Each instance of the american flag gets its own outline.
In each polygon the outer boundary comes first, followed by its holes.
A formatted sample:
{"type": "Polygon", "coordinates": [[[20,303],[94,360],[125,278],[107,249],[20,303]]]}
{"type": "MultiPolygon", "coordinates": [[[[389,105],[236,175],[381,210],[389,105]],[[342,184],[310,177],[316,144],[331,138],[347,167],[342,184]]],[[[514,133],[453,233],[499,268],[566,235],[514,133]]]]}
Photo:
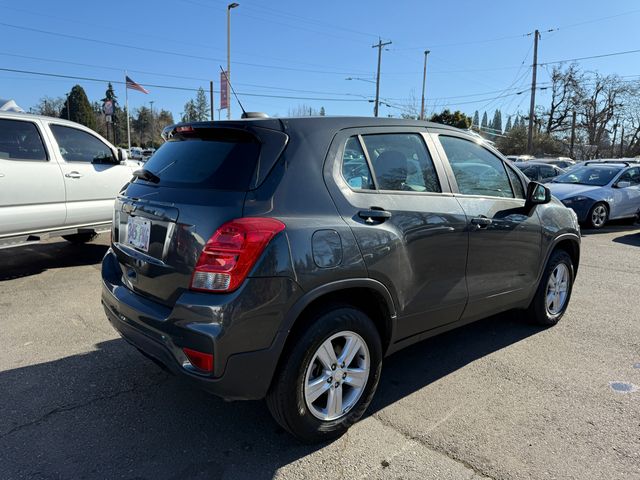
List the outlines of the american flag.
{"type": "Polygon", "coordinates": [[[126,88],[133,89],[141,92],[145,94],[149,93],[146,89],[131,79],[130,77],[126,76],[126,88]]]}

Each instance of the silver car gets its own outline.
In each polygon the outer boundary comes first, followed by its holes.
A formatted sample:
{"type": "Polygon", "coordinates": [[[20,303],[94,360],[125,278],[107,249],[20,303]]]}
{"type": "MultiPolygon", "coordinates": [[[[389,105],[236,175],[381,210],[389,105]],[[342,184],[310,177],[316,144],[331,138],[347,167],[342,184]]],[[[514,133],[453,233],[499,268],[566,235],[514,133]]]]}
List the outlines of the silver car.
{"type": "Polygon", "coordinates": [[[548,185],[553,195],[559,199],[566,206],[573,209],[577,214],[579,221],[592,228],[602,228],[610,219],[635,219],[640,212],[640,164],[634,164],[627,162],[619,162],[615,163],[609,162],[586,162],[553,179],[548,185]]]}

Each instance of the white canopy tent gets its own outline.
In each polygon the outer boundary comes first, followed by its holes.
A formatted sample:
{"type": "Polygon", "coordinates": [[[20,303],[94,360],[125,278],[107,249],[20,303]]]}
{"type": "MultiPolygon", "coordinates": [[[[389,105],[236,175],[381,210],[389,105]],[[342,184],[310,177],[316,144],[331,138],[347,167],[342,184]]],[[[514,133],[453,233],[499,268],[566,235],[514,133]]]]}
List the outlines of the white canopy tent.
{"type": "Polygon", "coordinates": [[[21,107],[17,105],[15,101],[11,99],[0,99],[0,111],[17,112],[24,112],[24,111],[21,107]]]}

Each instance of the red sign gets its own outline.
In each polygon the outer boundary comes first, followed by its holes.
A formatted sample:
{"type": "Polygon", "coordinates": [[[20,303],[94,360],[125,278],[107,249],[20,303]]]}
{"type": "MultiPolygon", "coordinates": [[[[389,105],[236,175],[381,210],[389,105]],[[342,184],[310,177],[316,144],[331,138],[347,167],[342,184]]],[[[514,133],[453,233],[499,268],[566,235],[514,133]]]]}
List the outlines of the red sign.
{"type": "Polygon", "coordinates": [[[229,106],[229,86],[226,75],[226,72],[220,72],[220,109],[227,109],[229,106]]]}

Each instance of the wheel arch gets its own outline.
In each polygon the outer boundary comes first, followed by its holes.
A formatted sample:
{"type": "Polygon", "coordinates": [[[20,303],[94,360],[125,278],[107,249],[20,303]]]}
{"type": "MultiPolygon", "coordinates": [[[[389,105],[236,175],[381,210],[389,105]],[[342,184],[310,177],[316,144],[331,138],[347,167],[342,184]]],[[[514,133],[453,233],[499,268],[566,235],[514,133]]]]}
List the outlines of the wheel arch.
{"type": "Polygon", "coordinates": [[[282,331],[286,333],[280,353],[279,362],[294,338],[312,321],[314,314],[332,303],[352,306],[360,309],[371,318],[380,334],[384,354],[391,343],[396,324],[396,312],[394,302],[390,293],[384,285],[376,280],[363,278],[336,281],[321,286],[305,294],[293,307],[286,316],[282,331]]]}

